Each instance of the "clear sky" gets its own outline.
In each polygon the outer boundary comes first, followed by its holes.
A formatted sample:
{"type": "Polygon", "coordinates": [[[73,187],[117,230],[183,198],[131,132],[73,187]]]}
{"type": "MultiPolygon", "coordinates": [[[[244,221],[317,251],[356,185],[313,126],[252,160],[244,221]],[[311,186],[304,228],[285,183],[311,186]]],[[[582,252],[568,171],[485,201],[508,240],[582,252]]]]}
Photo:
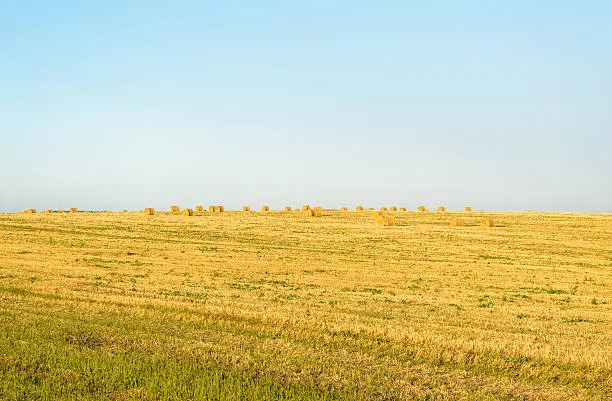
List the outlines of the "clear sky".
{"type": "Polygon", "coordinates": [[[466,206],[489,210],[612,211],[612,1],[468,1],[246,1],[88,1],[0,0],[0,212],[30,208],[133,209],[222,204],[229,208],[315,204],[331,207],[444,205],[451,209],[466,206]]]}

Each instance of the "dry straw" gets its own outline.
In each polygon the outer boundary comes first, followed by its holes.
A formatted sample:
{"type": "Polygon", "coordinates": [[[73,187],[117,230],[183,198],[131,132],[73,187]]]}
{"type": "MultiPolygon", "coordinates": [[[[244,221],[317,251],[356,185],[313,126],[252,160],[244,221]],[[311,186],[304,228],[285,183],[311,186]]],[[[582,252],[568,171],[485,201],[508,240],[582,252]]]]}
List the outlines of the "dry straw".
{"type": "Polygon", "coordinates": [[[366,209],[362,206],[357,206],[356,209],[356,211],[363,211],[366,209]]]}
{"type": "Polygon", "coordinates": [[[445,212],[446,210],[447,209],[443,206],[439,206],[437,210],[439,212],[445,212]]]}
{"type": "Polygon", "coordinates": [[[400,206],[399,211],[403,212],[406,212],[407,211],[406,207],[401,207],[400,206]]]}
{"type": "Polygon", "coordinates": [[[380,224],[384,226],[394,226],[395,224],[395,217],[387,212],[382,211],[375,213],[375,220],[380,224]]]}
{"type": "Polygon", "coordinates": [[[418,209],[416,209],[420,212],[423,212],[427,211],[426,207],[424,206],[418,206],[418,209]]]}
{"type": "Polygon", "coordinates": [[[381,207],[380,210],[381,212],[385,212],[389,210],[388,209],[387,207],[381,207]]]}
{"type": "Polygon", "coordinates": [[[78,208],[70,208],[70,213],[76,213],[78,212],[78,208]]]}
{"type": "Polygon", "coordinates": [[[218,207],[218,211],[220,212],[224,212],[225,210],[224,206],[216,206],[218,207]]]}
{"type": "Polygon", "coordinates": [[[290,206],[286,206],[285,209],[285,211],[289,212],[292,211],[292,207],[290,206]]]}
{"type": "Polygon", "coordinates": [[[263,212],[266,212],[270,211],[270,207],[265,205],[261,207],[261,211],[263,212]]]}
{"type": "Polygon", "coordinates": [[[32,208],[31,209],[27,209],[22,212],[25,214],[35,214],[36,212],[36,210],[32,208]]]}
{"type": "Polygon", "coordinates": [[[396,211],[399,209],[395,206],[393,206],[388,209],[391,211],[396,211]]]}
{"type": "Polygon", "coordinates": [[[218,212],[217,207],[218,206],[211,206],[213,205],[209,206],[208,211],[211,212],[218,212]]]}
{"type": "Polygon", "coordinates": [[[242,211],[246,212],[250,212],[251,210],[249,206],[243,206],[242,211]]]}
{"type": "Polygon", "coordinates": [[[186,216],[193,216],[194,214],[194,213],[193,209],[187,208],[188,209],[184,209],[181,213],[181,215],[186,216]]]}
{"type": "Polygon", "coordinates": [[[472,207],[470,206],[466,206],[465,208],[465,212],[472,212],[472,207]]]}
{"type": "Polygon", "coordinates": [[[196,206],[196,207],[195,211],[198,212],[203,212],[204,210],[203,206],[196,206]]]}
{"type": "Polygon", "coordinates": [[[460,218],[454,217],[451,219],[450,226],[465,226],[465,220],[460,218]]]}
{"type": "Polygon", "coordinates": [[[176,212],[180,212],[180,210],[179,206],[174,206],[176,205],[170,207],[170,211],[174,213],[176,212]]]}
{"type": "Polygon", "coordinates": [[[375,209],[371,207],[366,210],[370,211],[374,211],[375,209]]]}
{"type": "Polygon", "coordinates": [[[124,213],[128,213],[128,210],[125,209],[121,211],[124,213]]]}
{"type": "Polygon", "coordinates": [[[304,211],[310,210],[312,208],[308,205],[303,205],[301,210],[304,211]]]}
{"type": "Polygon", "coordinates": [[[46,210],[46,213],[51,214],[55,212],[52,210],[46,210]]]}
{"type": "Polygon", "coordinates": [[[348,208],[346,207],[341,207],[340,210],[343,211],[348,211],[348,208]]]}
{"type": "Polygon", "coordinates": [[[154,208],[145,208],[144,210],[144,214],[147,215],[154,215],[155,213],[155,212],[154,208]]]}
{"type": "Polygon", "coordinates": [[[481,221],[481,227],[495,227],[495,223],[493,219],[491,218],[483,218],[481,221]]]}

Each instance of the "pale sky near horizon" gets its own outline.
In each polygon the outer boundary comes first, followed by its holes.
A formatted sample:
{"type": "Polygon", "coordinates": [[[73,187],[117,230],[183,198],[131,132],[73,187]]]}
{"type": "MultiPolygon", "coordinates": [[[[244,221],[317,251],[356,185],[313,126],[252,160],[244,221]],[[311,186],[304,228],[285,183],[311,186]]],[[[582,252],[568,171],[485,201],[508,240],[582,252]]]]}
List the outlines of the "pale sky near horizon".
{"type": "Polygon", "coordinates": [[[612,2],[604,1],[259,1],[66,1],[0,0],[0,213],[30,208],[133,209],[222,204],[229,208],[318,204],[328,207],[443,205],[455,210],[468,205],[485,210],[612,211],[612,2]]]}

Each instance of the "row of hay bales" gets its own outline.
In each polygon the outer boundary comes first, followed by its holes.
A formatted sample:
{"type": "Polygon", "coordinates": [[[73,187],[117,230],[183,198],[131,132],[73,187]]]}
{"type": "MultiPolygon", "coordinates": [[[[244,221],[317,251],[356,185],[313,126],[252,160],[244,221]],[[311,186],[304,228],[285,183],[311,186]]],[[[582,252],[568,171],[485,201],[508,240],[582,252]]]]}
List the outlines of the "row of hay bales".
{"type": "MultiPolygon", "coordinates": [[[[214,213],[224,212],[225,210],[224,206],[216,205],[210,205],[207,210],[202,206],[196,206],[195,212],[204,212],[206,211],[214,213]]],[[[194,212],[193,209],[184,209],[182,212],[179,206],[173,205],[169,208],[171,213],[179,213],[183,215],[187,215],[192,216],[194,212]]],[[[301,209],[297,208],[293,209],[290,205],[283,208],[285,212],[297,211],[308,212],[306,211],[317,209],[305,204],[301,209]]],[[[400,207],[392,206],[390,207],[381,207],[379,212],[395,212],[397,211],[404,212],[408,210],[404,207],[400,207]]],[[[43,211],[46,213],[64,213],[66,212],[75,213],[79,212],[78,208],[70,208],[69,211],[60,210],[56,211],[50,210],[43,211]]],[[[154,215],[156,211],[152,208],[147,208],[142,211],[147,215],[154,215]]],[[[366,209],[362,206],[357,206],[355,210],[358,211],[375,211],[374,207],[366,209]]],[[[24,214],[32,214],[37,213],[36,209],[27,209],[22,212],[24,214]]],[[[261,212],[267,212],[271,211],[270,206],[265,205],[261,207],[261,212]]],[[[425,206],[419,206],[416,211],[423,212],[429,211],[425,206]]],[[[445,206],[441,206],[436,210],[439,212],[445,212],[446,210],[445,206]]],[[[251,208],[248,206],[244,206],[241,211],[250,212],[251,208]]],[[[472,208],[468,205],[465,209],[466,212],[471,212],[472,208]]],[[[348,211],[348,207],[341,207],[339,211],[348,211]]],[[[323,209],[319,205],[317,208],[323,209]]],[[[122,211],[126,213],[127,209],[122,211]]]]}
{"type": "MultiPolygon", "coordinates": [[[[53,213],[75,213],[79,212],[77,208],[70,208],[68,211],[64,210],[58,210],[56,211],[51,209],[42,211],[44,213],[50,214],[53,213]]],[[[28,209],[24,210],[20,213],[25,214],[36,214],[37,210],[33,208],[28,209]]]]}

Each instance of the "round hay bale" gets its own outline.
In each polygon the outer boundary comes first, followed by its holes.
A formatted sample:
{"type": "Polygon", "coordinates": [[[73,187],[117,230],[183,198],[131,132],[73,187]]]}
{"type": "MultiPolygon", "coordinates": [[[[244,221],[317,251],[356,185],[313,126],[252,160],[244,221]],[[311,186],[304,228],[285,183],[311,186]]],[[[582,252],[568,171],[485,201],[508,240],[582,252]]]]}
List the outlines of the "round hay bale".
{"type": "Polygon", "coordinates": [[[218,206],[218,212],[224,212],[225,210],[224,206],[218,206]]]}
{"type": "Polygon", "coordinates": [[[170,207],[170,211],[174,213],[176,213],[180,212],[180,208],[181,207],[174,205],[170,207]]]}
{"type": "Polygon", "coordinates": [[[403,212],[406,212],[407,211],[406,207],[401,207],[400,206],[399,211],[403,212]]]}
{"type": "Polygon", "coordinates": [[[465,208],[465,212],[472,212],[472,207],[470,206],[466,206],[465,208]]]}
{"type": "Polygon", "coordinates": [[[490,218],[483,218],[481,221],[481,227],[495,227],[495,224],[494,219],[490,218]]]}
{"type": "Polygon", "coordinates": [[[437,210],[439,212],[445,212],[446,210],[447,209],[443,206],[439,206],[437,210]]]}
{"type": "Polygon", "coordinates": [[[203,206],[196,206],[196,207],[195,211],[198,212],[204,212],[204,210],[203,206]]]}
{"type": "Polygon", "coordinates": [[[340,211],[348,211],[348,208],[346,207],[342,207],[341,206],[340,211]]]}
{"type": "Polygon", "coordinates": [[[144,210],[144,214],[147,215],[155,215],[155,211],[154,208],[145,208],[144,210]]]}
{"type": "Polygon", "coordinates": [[[70,208],[69,211],[71,213],[76,213],[78,212],[78,208],[70,208]]]}
{"type": "Polygon", "coordinates": [[[374,211],[376,210],[372,207],[371,207],[366,210],[370,211],[374,211]]]}
{"type": "Polygon", "coordinates": [[[193,216],[194,214],[194,213],[193,209],[187,208],[188,209],[184,209],[181,213],[181,215],[186,216],[193,216]]]}
{"type": "Polygon", "coordinates": [[[25,214],[33,214],[37,213],[36,210],[31,208],[32,209],[27,209],[22,212],[25,214]]]}
{"type": "Polygon", "coordinates": [[[366,209],[362,206],[357,206],[355,210],[358,211],[363,211],[366,209]]]}
{"type": "Polygon", "coordinates": [[[396,211],[399,209],[395,206],[393,206],[388,209],[391,211],[396,211]]]}
{"type": "Polygon", "coordinates": [[[261,207],[261,211],[264,212],[268,212],[270,211],[270,207],[265,205],[261,207]]]}
{"type": "Polygon", "coordinates": [[[450,226],[465,226],[465,220],[460,218],[454,217],[451,219],[450,226]]]}
{"type": "Polygon", "coordinates": [[[292,211],[292,207],[290,206],[286,206],[284,210],[288,212],[292,211]]]}
{"type": "Polygon", "coordinates": [[[381,206],[380,211],[384,212],[388,211],[388,208],[386,207],[382,207],[381,206]]]}
{"type": "Polygon", "coordinates": [[[243,206],[242,211],[246,212],[250,212],[251,210],[252,209],[248,206],[243,206]]]}
{"type": "Polygon", "coordinates": [[[323,213],[323,207],[319,206],[312,209],[313,214],[311,215],[314,217],[322,217],[323,213]]]}
{"type": "Polygon", "coordinates": [[[304,211],[310,210],[311,209],[310,205],[303,205],[301,210],[304,211]]]}
{"type": "Polygon", "coordinates": [[[383,211],[382,211],[375,213],[375,220],[380,224],[384,226],[394,226],[395,224],[395,217],[387,212],[383,211]]]}

